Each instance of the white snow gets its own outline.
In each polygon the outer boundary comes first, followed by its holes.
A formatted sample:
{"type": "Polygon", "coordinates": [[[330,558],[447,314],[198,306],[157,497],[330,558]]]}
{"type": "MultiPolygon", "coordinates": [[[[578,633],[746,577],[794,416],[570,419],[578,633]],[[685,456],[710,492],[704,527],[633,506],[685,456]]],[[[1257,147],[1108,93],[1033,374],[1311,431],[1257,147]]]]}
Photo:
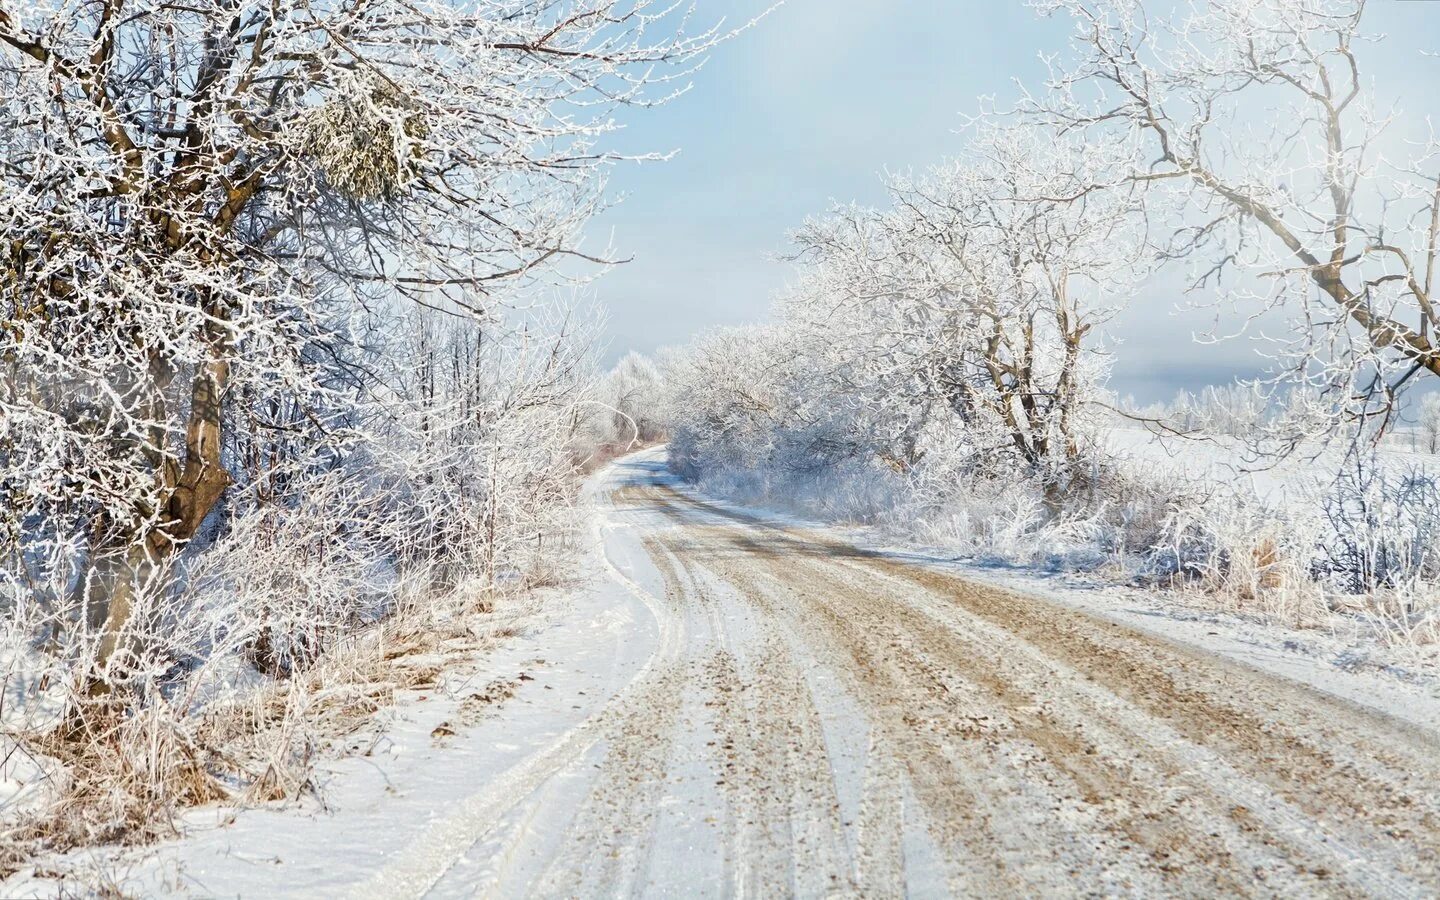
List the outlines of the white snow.
{"type": "MultiPolygon", "coordinates": [[[[876,527],[837,525],[812,519],[782,509],[736,504],[697,493],[676,478],[674,488],[722,508],[755,516],[780,527],[804,527],[910,563],[935,567],[975,580],[1041,596],[1287,677],[1440,733],[1440,675],[1430,667],[1411,669],[1394,661],[1365,634],[1289,628],[1220,611],[1204,610],[1161,592],[1112,583],[1095,576],[1023,566],[1007,566],[958,557],[942,547],[895,543],[894,535],[876,527]]],[[[1268,501],[1281,502],[1319,483],[1314,469],[1299,460],[1272,470],[1250,473],[1233,449],[1218,443],[1165,441],[1142,429],[1116,429],[1110,440],[1153,465],[1171,465],[1173,472],[1221,484],[1247,478],[1268,501]]],[[[1397,462],[1421,462],[1424,454],[1397,453],[1397,462]]]]}
{"type": "MultiPolygon", "coordinates": [[[[604,714],[675,640],[657,606],[665,595],[663,580],[642,545],[642,529],[657,513],[616,508],[608,497],[621,478],[614,464],[594,477],[586,493],[595,507],[590,564],[595,576],[583,588],[527,610],[511,610],[522,632],[489,655],[478,672],[445,678],[439,690],[412,691],[372,730],[351,740],[351,754],[322,764],[322,799],[293,806],[244,810],[204,809],[186,817],[184,837],[154,848],[97,850],[42,861],[0,886],[5,896],[53,896],[76,884],[108,879],[125,891],[146,896],[223,896],[309,898],[504,895],[507,887],[529,884],[567,822],[554,819],[572,806],[556,799],[583,795],[585,772],[604,755],[604,714]],[[489,707],[479,722],[460,723],[462,702],[492,679],[517,680],[515,696],[489,707]],[[458,724],[454,737],[437,740],[431,734],[441,723],[458,724]],[[36,875],[36,869],[73,873],[71,882],[36,875]]],[[[1153,593],[1031,571],[979,566],[915,547],[889,547],[873,530],[829,526],[777,511],[742,508],[704,497],[711,504],[756,516],[766,523],[819,530],[912,563],[943,568],[973,579],[1029,592],[1293,679],[1428,730],[1440,732],[1440,689],[1433,678],[1388,668],[1346,666],[1344,640],[1313,632],[1295,632],[1163,603],[1153,593]]],[[[704,893],[720,883],[685,865],[687,851],[704,835],[664,830],[665,866],[656,866],[676,893],[704,893]]],[[[662,448],[628,458],[656,472],[665,464],[662,448]]]]}
{"type": "MultiPolygon", "coordinates": [[[[543,829],[545,822],[511,822],[505,816],[557,767],[592,748],[598,737],[597,714],[651,660],[660,635],[646,599],[664,594],[640,544],[621,520],[596,512],[593,581],[570,594],[547,597],[534,612],[514,611],[522,631],[484,661],[484,671],[459,680],[446,678],[438,690],[409,691],[374,730],[350,740],[351,755],[319,764],[320,801],[239,811],[207,807],[185,817],[183,839],[142,849],[107,848],[40,861],[0,885],[5,897],[53,896],[63,892],[64,880],[36,877],[35,870],[76,873],[71,885],[113,881],[127,892],[145,896],[225,896],[306,898],[419,896],[456,861],[487,823],[543,829]],[[459,724],[462,702],[492,679],[522,679],[513,697],[493,707],[476,728],[459,724]],[[438,742],[430,734],[443,722],[455,725],[456,736],[438,742]]],[[[602,503],[608,487],[603,472],[589,492],[602,503]]],[[[496,865],[522,865],[499,854],[489,858],[496,865]]]]}

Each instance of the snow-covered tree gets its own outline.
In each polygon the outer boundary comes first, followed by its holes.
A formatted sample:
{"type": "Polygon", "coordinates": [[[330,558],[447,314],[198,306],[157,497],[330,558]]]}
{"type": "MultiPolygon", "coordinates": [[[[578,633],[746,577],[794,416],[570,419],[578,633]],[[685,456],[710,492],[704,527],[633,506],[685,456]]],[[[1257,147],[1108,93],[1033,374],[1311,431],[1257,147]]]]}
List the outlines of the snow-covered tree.
{"type": "Polygon", "coordinates": [[[791,426],[790,404],[797,400],[788,369],[781,361],[793,357],[789,333],[775,326],[751,326],[743,328],[717,330],[703,335],[684,348],[663,354],[661,364],[665,386],[662,410],[671,439],[670,458],[673,469],[692,477],[719,467],[758,467],[772,462],[771,455],[782,433],[791,426]]]}
{"type": "MultiPolygon", "coordinates": [[[[406,366],[384,371],[399,299],[475,322],[463,344],[507,333],[501,286],[531,281],[543,263],[582,256],[576,230],[595,207],[609,155],[601,145],[617,105],[657,102],[721,34],[681,32],[687,9],[651,0],[226,0],[189,4],[142,0],[40,0],[0,4],[0,235],[0,586],[12,597],[51,608],[82,605],[97,640],[89,686],[104,693],[123,680],[139,652],[140,610],[164,610],[178,559],[205,533],[223,499],[259,498],[296,477],[286,458],[318,472],[364,442],[375,417],[356,405],[419,399],[396,389],[406,366]]],[[[423,352],[461,353],[452,342],[423,352]]],[[[452,400],[473,396],[456,384],[452,400]]]]}
{"type": "Polygon", "coordinates": [[[1421,398],[1416,411],[1416,423],[1415,430],[1417,441],[1417,449],[1433,454],[1440,454],[1440,394],[1430,393],[1421,398]]]}
{"type": "Polygon", "coordinates": [[[1098,148],[1133,147],[1137,164],[1111,181],[1097,180],[1093,187],[1145,188],[1158,225],[1162,210],[1174,217],[1159,246],[1165,256],[1192,260],[1195,288],[1214,288],[1229,274],[1229,289],[1217,292],[1252,320],[1275,308],[1288,315],[1290,326],[1276,338],[1279,373],[1326,391],[1332,413],[1348,418],[1390,417],[1396,389],[1416,374],[1440,374],[1434,289],[1440,229],[1440,143],[1378,99],[1365,71],[1369,37],[1363,29],[1367,0],[1205,0],[1169,11],[1137,0],[1043,0],[1038,8],[1073,18],[1075,55],[1057,57],[1047,91],[1026,98],[1021,113],[1098,148]]]}
{"type": "Polygon", "coordinates": [[[849,208],[808,224],[795,235],[806,276],[787,304],[787,313],[834,345],[835,394],[850,393],[843,381],[868,380],[871,404],[905,411],[896,425],[896,459],[903,468],[915,462],[919,430],[940,409],[962,420],[977,446],[997,454],[1013,453],[1022,466],[1059,472],[1080,455],[1082,423],[1105,363],[1093,333],[1123,300],[1138,268],[1141,243],[1128,199],[1116,193],[1071,200],[1055,197],[1099,177],[1102,157],[1083,155],[1043,134],[1006,128],[983,133],[968,154],[920,177],[891,179],[892,208],[882,211],[849,208]]]}
{"type": "Polygon", "coordinates": [[[661,372],[651,359],[636,352],[631,352],[621,359],[607,375],[600,386],[600,401],[606,423],[607,439],[620,445],[647,444],[658,440],[665,434],[659,408],[664,387],[661,372]]]}

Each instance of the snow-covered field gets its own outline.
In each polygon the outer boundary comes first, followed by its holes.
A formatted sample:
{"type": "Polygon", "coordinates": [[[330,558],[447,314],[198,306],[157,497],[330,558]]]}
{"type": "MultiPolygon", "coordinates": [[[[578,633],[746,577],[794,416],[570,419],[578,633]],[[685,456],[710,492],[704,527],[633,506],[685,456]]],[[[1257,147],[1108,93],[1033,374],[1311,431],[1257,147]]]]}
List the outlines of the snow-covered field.
{"type": "MultiPolygon", "coordinates": [[[[1272,505],[1297,505],[1313,501],[1324,493],[1343,466],[1344,454],[1340,448],[1316,448],[1308,453],[1304,447],[1279,461],[1257,457],[1243,442],[1229,436],[1178,436],[1140,427],[1117,426],[1105,429],[1103,445],[1116,459],[1142,466],[1155,477],[1168,476],[1255,496],[1272,505]]],[[[1387,443],[1376,453],[1377,462],[1388,471],[1400,473],[1440,471],[1440,457],[1387,443]]]]}

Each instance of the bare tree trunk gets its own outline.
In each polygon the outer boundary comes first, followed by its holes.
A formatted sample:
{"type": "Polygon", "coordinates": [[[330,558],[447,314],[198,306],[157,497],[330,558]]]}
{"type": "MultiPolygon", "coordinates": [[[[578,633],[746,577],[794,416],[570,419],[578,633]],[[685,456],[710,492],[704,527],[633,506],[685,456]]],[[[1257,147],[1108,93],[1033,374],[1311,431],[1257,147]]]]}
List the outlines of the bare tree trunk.
{"type": "Polygon", "coordinates": [[[97,532],[92,546],[91,565],[92,574],[87,587],[87,609],[94,615],[104,609],[101,638],[88,691],[93,695],[109,693],[113,687],[110,663],[120,651],[131,649],[135,630],[129,627],[139,601],[150,593],[168,589],[172,558],[196,533],[231,481],[222,463],[223,395],[231,374],[229,361],[213,357],[193,378],[183,460],[165,459],[159,470],[161,513],[155,517],[137,516],[135,525],[118,531],[97,532]]]}

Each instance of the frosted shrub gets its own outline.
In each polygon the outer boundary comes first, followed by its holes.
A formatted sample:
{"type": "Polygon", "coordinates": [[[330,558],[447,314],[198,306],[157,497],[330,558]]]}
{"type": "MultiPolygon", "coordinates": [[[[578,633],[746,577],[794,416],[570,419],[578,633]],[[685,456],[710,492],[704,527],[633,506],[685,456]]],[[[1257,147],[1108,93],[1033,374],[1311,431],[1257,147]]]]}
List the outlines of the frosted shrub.
{"type": "Polygon", "coordinates": [[[1358,614],[1391,647],[1433,652],[1440,635],[1440,486],[1433,476],[1421,470],[1402,470],[1373,459],[1351,458],[1344,473],[1318,501],[1323,513],[1323,530],[1316,546],[1313,568],[1315,576],[1335,590],[1334,603],[1358,614]]]}
{"type": "Polygon", "coordinates": [[[394,562],[375,526],[381,517],[359,515],[343,477],[331,475],[307,481],[302,501],[294,508],[265,506],[234,522],[223,539],[200,558],[191,576],[190,591],[197,601],[209,605],[216,620],[229,623],[229,638],[262,673],[284,676],[309,666],[340,636],[387,611],[394,562]]]}
{"type": "Polygon", "coordinates": [[[1434,477],[1420,470],[1402,472],[1389,470],[1374,460],[1350,463],[1322,502],[1331,536],[1321,544],[1316,569],[1344,592],[1358,594],[1418,579],[1428,582],[1440,581],[1440,488],[1434,477]]]}
{"type": "Polygon", "coordinates": [[[1043,543],[1052,545],[1040,534],[1049,519],[1039,483],[1026,479],[1024,467],[1013,467],[1007,475],[986,465],[987,460],[971,446],[964,429],[933,426],[925,432],[926,457],[908,474],[902,503],[886,518],[891,527],[931,544],[951,549],[961,554],[1011,562],[1031,561],[1043,543]]]}
{"type": "Polygon", "coordinates": [[[899,527],[925,541],[965,555],[1006,562],[1032,562],[1040,552],[1052,553],[1060,548],[1047,526],[1047,518],[1041,497],[1026,486],[989,481],[971,481],[965,494],[953,494],[941,502],[928,498],[903,507],[890,519],[899,527]]]}
{"type": "Polygon", "coordinates": [[[1329,612],[1323,586],[1315,581],[1311,571],[1314,549],[1321,532],[1318,521],[1283,515],[1266,508],[1251,498],[1217,490],[1202,503],[1186,503],[1173,508],[1164,539],[1155,549],[1154,561],[1164,570],[1173,572],[1180,586],[1201,591],[1224,608],[1294,625],[1315,625],[1324,621],[1329,612]]]}
{"type": "Polygon", "coordinates": [[[1440,654],[1440,583],[1412,576],[1373,592],[1360,607],[1360,615],[1387,646],[1407,654],[1416,654],[1434,661],[1440,654]]]}
{"type": "Polygon", "coordinates": [[[1061,495],[1047,479],[1055,472],[1037,471],[1009,452],[982,451],[973,444],[974,435],[962,426],[935,424],[925,430],[921,445],[927,449],[922,460],[907,475],[902,503],[886,519],[893,527],[929,543],[966,555],[998,562],[1036,564],[1056,569],[1089,568],[1098,563],[1096,523],[1090,494],[1076,490],[1061,495]]]}

